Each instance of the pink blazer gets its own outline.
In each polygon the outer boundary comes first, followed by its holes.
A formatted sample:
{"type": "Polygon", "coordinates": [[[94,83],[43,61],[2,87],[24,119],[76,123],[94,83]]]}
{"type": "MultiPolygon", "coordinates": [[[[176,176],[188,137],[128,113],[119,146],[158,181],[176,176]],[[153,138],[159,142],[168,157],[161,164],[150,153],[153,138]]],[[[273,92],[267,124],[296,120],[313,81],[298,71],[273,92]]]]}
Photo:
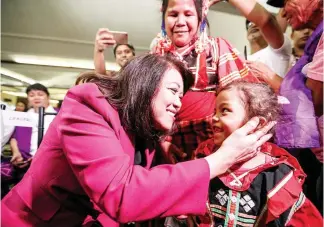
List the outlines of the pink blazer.
{"type": "Polygon", "coordinates": [[[71,200],[71,196],[83,196],[90,199],[103,213],[103,225],[111,227],[117,226],[121,223],[146,220],[156,217],[161,217],[184,214],[204,214],[209,184],[209,168],[207,162],[202,159],[171,165],[162,165],[150,168],[155,151],[152,147],[145,150],[147,164],[146,168],[134,164],[134,148],[133,139],[122,127],[118,113],[106,100],[95,84],[90,83],[77,86],[70,89],[65,98],[60,112],[51,124],[29,169],[20,183],[14,187],[11,191],[1,202],[1,227],[50,226],[70,227],[81,225],[86,217],[75,211],[81,207],[71,200]],[[67,200],[71,206],[66,206],[67,200]]]}

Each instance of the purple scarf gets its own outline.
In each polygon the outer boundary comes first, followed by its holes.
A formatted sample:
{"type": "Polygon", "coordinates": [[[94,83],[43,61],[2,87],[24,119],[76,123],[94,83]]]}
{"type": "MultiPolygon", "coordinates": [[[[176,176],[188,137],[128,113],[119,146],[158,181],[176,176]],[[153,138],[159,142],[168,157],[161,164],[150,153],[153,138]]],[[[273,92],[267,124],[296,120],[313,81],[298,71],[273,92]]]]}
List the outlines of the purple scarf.
{"type": "Polygon", "coordinates": [[[304,50],[304,54],[284,78],[280,88],[280,95],[286,97],[291,103],[283,105],[281,118],[276,127],[276,132],[275,141],[279,146],[287,148],[303,148],[320,147],[319,137],[319,133],[316,120],[312,98],[311,91],[305,86],[306,76],[301,71],[304,66],[312,61],[314,54],[320,38],[323,32],[323,20],[317,27],[310,38],[308,39],[304,50]]]}

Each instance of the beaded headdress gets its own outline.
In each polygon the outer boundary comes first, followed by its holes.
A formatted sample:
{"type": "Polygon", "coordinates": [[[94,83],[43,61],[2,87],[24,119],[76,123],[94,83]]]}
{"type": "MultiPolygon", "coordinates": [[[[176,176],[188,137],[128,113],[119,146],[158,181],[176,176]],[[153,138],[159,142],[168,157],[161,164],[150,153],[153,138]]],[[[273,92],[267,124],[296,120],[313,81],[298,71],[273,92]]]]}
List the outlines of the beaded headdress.
{"type": "MultiPolygon", "coordinates": [[[[208,78],[207,74],[206,61],[208,48],[208,44],[211,43],[207,33],[207,16],[209,8],[209,0],[202,0],[203,5],[202,10],[202,18],[201,22],[199,26],[197,37],[198,37],[195,42],[195,51],[197,54],[196,65],[195,80],[196,78],[195,85],[196,88],[205,88],[208,84],[208,78]]],[[[163,55],[168,52],[174,52],[175,48],[171,41],[167,35],[165,29],[165,23],[162,19],[161,32],[157,36],[155,40],[154,49],[154,53],[158,54],[163,55]]]]}

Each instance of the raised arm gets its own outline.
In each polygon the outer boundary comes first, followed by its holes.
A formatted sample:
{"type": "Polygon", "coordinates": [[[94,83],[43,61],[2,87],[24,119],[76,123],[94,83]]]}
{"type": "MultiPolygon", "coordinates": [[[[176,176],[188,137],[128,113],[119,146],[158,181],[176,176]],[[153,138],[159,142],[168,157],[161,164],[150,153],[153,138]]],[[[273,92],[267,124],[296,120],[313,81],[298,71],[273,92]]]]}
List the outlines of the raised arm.
{"type": "Polygon", "coordinates": [[[229,2],[241,12],[247,19],[255,24],[260,30],[264,38],[270,46],[274,49],[279,49],[284,43],[284,38],[282,30],[279,25],[275,17],[272,15],[262,6],[255,0],[229,0],[229,2]]]}
{"type": "MultiPolygon", "coordinates": [[[[284,42],[284,38],[282,30],[279,25],[275,17],[272,15],[263,7],[255,0],[228,0],[230,4],[231,4],[240,11],[240,13],[250,21],[254,23],[260,30],[264,38],[270,46],[274,49],[278,49],[283,46],[284,42]]],[[[210,0],[210,5],[215,4],[221,0],[210,0]]]]}
{"type": "Polygon", "coordinates": [[[106,74],[105,60],[104,55],[104,50],[110,46],[114,45],[116,43],[114,39],[113,40],[113,36],[110,32],[109,29],[105,28],[100,28],[97,33],[96,36],[95,40],[94,53],[94,60],[95,72],[101,74],[106,74]]]}

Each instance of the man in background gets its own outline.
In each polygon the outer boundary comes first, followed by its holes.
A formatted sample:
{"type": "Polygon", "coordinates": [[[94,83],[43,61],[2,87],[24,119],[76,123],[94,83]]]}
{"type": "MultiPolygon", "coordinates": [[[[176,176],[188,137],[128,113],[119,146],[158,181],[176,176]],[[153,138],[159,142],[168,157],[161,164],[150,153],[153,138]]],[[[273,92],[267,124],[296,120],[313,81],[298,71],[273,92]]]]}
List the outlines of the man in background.
{"type": "Polygon", "coordinates": [[[290,67],[294,66],[295,64],[304,53],[304,49],[307,41],[313,32],[314,31],[312,28],[306,27],[305,28],[297,29],[292,29],[291,38],[291,39],[293,42],[292,56],[290,60],[290,67]]]}
{"type": "Polygon", "coordinates": [[[118,44],[114,39],[113,35],[109,30],[105,28],[100,28],[102,29],[99,29],[96,35],[95,41],[94,54],[94,58],[95,72],[101,74],[105,74],[107,73],[106,69],[105,64],[104,50],[111,46],[115,45],[113,51],[116,61],[117,64],[121,67],[122,67],[130,60],[135,56],[135,48],[130,44],[118,44]]]}

